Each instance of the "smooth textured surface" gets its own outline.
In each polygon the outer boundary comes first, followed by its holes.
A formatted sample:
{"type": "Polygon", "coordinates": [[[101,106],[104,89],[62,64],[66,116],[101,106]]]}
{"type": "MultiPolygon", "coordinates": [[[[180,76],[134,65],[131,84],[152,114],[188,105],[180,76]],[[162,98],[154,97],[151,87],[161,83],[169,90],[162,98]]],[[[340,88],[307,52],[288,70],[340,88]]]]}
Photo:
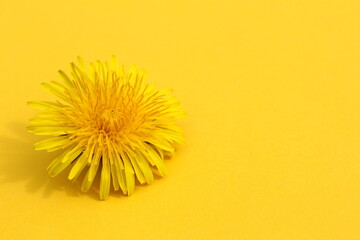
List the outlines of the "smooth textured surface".
{"type": "Polygon", "coordinates": [[[0,192],[0,239],[274,239],[278,240],[315,239],[359,239],[360,233],[360,70],[359,66],[360,52],[360,4],[356,1],[86,1],[15,1],[2,2],[0,10],[0,83],[0,192]],[[68,71],[68,62],[75,61],[78,54],[87,60],[107,60],[113,53],[128,67],[134,63],[148,71],[148,82],[157,82],[160,88],[172,87],[189,116],[179,122],[186,132],[187,145],[179,148],[174,159],[167,161],[168,175],[165,179],[157,179],[151,186],[138,186],[131,198],[112,192],[106,202],[99,201],[95,192],[84,194],[63,175],[51,179],[45,169],[56,154],[34,151],[32,145],[39,138],[25,132],[26,121],[36,112],[25,105],[27,100],[50,100],[54,98],[40,87],[41,82],[59,79],[57,69],[68,71]]]}

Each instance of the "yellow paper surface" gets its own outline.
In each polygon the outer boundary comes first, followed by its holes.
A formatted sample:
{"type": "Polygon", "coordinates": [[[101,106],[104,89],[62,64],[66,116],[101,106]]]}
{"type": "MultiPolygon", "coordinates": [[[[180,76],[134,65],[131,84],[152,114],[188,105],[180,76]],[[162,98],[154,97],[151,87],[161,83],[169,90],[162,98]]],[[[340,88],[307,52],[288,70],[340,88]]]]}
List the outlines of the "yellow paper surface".
{"type": "Polygon", "coordinates": [[[360,3],[356,1],[208,1],[69,1],[16,1],[2,1],[0,11],[0,190],[0,239],[207,239],[265,239],[284,240],[325,239],[355,240],[360,238],[360,49],[360,3]],[[28,100],[52,100],[56,99],[40,87],[39,83],[60,80],[57,70],[69,71],[68,64],[79,55],[88,61],[109,59],[112,54],[117,55],[120,62],[129,68],[132,63],[147,70],[149,82],[158,84],[159,88],[171,87],[189,115],[178,122],[184,130],[187,144],[179,147],[174,158],[166,162],[168,177],[157,179],[149,186],[137,186],[132,197],[124,197],[113,191],[107,201],[99,201],[97,192],[80,193],[79,186],[68,181],[65,173],[50,179],[45,168],[57,154],[35,151],[31,145],[42,138],[25,132],[27,122],[36,112],[25,105],[28,100]]]}

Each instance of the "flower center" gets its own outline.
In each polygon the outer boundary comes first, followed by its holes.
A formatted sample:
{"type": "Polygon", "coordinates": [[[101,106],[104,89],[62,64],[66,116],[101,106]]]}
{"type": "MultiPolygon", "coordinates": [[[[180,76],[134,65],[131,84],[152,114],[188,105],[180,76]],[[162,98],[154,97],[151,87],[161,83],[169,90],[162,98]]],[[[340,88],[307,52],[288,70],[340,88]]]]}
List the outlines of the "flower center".
{"type": "Polygon", "coordinates": [[[105,109],[97,118],[97,125],[99,129],[99,130],[103,130],[108,133],[113,132],[117,132],[124,128],[129,122],[128,116],[127,116],[122,112],[118,109],[105,109]]]}

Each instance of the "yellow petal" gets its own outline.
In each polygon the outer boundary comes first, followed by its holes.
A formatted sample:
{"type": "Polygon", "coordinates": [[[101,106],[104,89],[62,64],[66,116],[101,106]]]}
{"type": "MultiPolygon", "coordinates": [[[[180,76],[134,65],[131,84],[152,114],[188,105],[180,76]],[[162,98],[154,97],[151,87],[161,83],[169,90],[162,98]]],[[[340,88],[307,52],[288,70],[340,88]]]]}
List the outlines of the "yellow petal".
{"type": "Polygon", "coordinates": [[[69,174],[68,179],[71,180],[77,178],[80,174],[87,164],[87,156],[84,154],[83,153],[76,162],[72,168],[69,174]]]}
{"type": "Polygon", "coordinates": [[[67,95],[64,90],[64,88],[59,87],[59,85],[54,82],[50,82],[52,83],[42,83],[41,85],[47,90],[51,93],[58,97],[66,102],[71,103],[71,101],[67,95]]]}
{"type": "Polygon", "coordinates": [[[43,110],[55,110],[61,108],[61,106],[57,103],[46,101],[31,101],[27,102],[27,105],[36,109],[43,110]]]}
{"type": "Polygon", "coordinates": [[[166,129],[161,129],[161,130],[154,133],[154,135],[158,135],[163,137],[165,139],[173,141],[181,144],[185,144],[185,140],[182,134],[174,132],[170,130],[166,129]]]}
{"type": "Polygon", "coordinates": [[[123,163],[121,159],[117,153],[113,153],[113,156],[115,168],[117,176],[117,179],[121,189],[125,195],[127,193],[127,189],[125,176],[125,172],[123,163]]]}
{"type": "Polygon", "coordinates": [[[34,148],[35,146],[35,150],[50,150],[53,148],[64,146],[66,146],[66,144],[70,142],[70,138],[69,140],[68,136],[63,136],[61,137],[56,137],[43,140],[36,143],[35,142],[34,148]]]}
{"type": "Polygon", "coordinates": [[[173,152],[175,150],[173,146],[168,142],[165,140],[156,140],[153,138],[148,138],[150,139],[146,140],[155,146],[166,151],[173,152]]]}
{"type": "Polygon", "coordinates": [[[61,70],[58,71],[64,82],[67,86],[71,88],[72,87],[74,86],[70,78],[61,70]]]}
{"type": "Polygon", "coordinates": [[[124,154],[120,156],[123,159],[124,163],[124,167],[126,183],[127,194],[130,195],[133,193],[135,185],[134,172],[131,166],[131,164],[126,154],[124,154]]]}
{"type": "Polygon", "coordinates": [[[105,161],[103,158],[102,163],[102,167],[100,183],[100,198],[101,200],[105,200],[108,196],[110,188],[110,171],[109,162],[106,158],[105,161]]]}
{"type": "Polygon", "coordinates": [[[53,177],[57,175],[61,172],[68,166],[72,163],[71,162],[75,160],[81,153],[84,149],[80,149],[80,148],[74,151],[74,149],[64,152],[61,156],[61,158],[57,159],[54,163],[49,165],[48,170],[49,174],[53,177]]]}
{"type": "Polygon", "coordinates": [[[74,128],[68,127],[42,126],[28,126],[27,128],[29,132],[33,133],[37,135],[49,135],[58,136],[75,132],[77,130],[74,128]]]}
{"type": "Polygon", "coordinates": [[[84,178],[82,186],[82,191],[86,192],[87,191],[88,191],[94,180],[98,170],[100,163],[99,165],[100,157],[100,151],[98,150],[96,150],[93,159],[91,160],[91,164],[89,169],[87,172],[85,177],[84,178]]]}
{"type": "Polygon", "coordinates": [[[149,162],[151,161],[149,159],[154,162],[155,165],[159,171],[159,172],[161,176],[165,176],[166,175],[166,171],[165,166],[163,161],[156,151],[150,146],[148,146],[146,150],[146,155],[145,155],[149,162]]]}
{"type": "Polygon", "coordinates": [[[137,178],[141,184],[145,183],[145,179],[141,170],[138,164],[138,156],[137,158],[136,154],[133,154],[129,155],[128,159],[129,159],[132,165],[135,172],[135,174],[137,178]]]}
{"type": "Polygon", "coordinates": [[[114,160],[113,163],[110,163],[110,168],[111,176],[113,184],[113,185],[115,191],[119,190],[120,185],[119,187],[118,174],[118,169],[117,171],[116,167],[114,160]]]}
{"type": "Polygon", "coordinates": [[[141,171],[142,172],[146,182],[149,184],[150,183],[153,181],[153,174],[150,168],[149,163],[146,159],[144,155],[139,151],[137,152],[138,158],[138,164],[141,171]]]}

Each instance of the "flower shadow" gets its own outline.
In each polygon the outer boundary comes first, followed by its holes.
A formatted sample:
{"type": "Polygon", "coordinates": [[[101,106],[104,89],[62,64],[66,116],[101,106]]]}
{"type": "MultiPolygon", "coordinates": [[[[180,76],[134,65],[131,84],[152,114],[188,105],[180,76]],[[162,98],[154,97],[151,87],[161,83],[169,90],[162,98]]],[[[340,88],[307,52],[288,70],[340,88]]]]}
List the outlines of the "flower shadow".
{"type": "Polygon", "coordinates": [[[8,123],[8,128],[12,134],[12,138],[0,136],[0,184],[20,182],[25,182],[25,191],[29,193],[41,193],[44,198],[50,198],[54,192],[59,191],[65,192],[69,196],[78,196],[85,195],[97,200],[99,199],[96,193],[91,190],[87,193],[80,192],[80,187],[68,180],[65,172],[54,178],[51,178],[48,174],[46,169],[48,165],[59,153],[55,152],[50,153],[43,151],[35,151],[33,145],[35,142],[41,140],[41,137],[35,136],[27,132],[25,123],[13,123],[8,123]]]}

